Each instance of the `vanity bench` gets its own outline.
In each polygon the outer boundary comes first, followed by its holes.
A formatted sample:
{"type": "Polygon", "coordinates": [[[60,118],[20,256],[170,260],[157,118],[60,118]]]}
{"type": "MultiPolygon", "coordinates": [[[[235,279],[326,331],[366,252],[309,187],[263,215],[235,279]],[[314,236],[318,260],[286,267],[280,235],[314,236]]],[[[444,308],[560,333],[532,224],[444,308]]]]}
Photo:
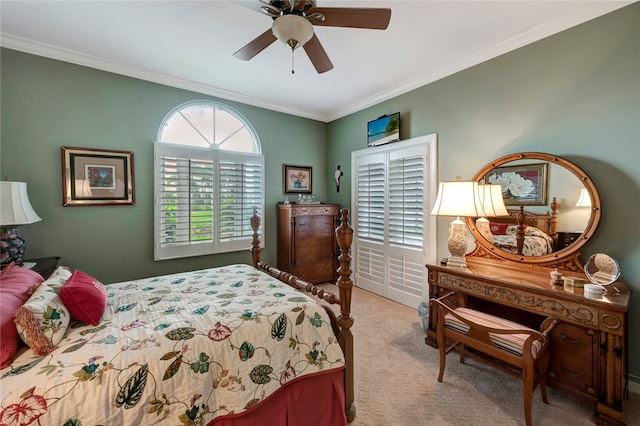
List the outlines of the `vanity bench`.
{"type": "MultiPolygon", "coordinates": [[[[548,385],[595,408],[594,422],[600,425],[624,425],[622,412],[628,389],[627,367],[628,311],[630,292],[622,282],[614,284],[622,292],[614,296],[585,294],[582,288],[552,285],[550,281],[550,269],[523,264],[518,265],[498,260],[476,257],[467,257],[467,268],[428,264],[429,299],[438,298],[453,290],[466,297],[466,306],[526,325],[536,329],[545,317],[558,319],[558,324],[551,334],[551,352],[547,378],[548,385]]],[[[437,348],[436,325],[430,316],[425,343],[437,348]]]]}

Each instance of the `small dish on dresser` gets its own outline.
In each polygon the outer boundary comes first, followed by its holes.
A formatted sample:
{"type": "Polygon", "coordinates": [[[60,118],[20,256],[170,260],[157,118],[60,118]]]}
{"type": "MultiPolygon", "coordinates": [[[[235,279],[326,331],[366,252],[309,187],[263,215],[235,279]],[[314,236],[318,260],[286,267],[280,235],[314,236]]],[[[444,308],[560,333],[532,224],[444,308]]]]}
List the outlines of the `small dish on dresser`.
{"type": "Polygon", "coordinates": [[[562,280],[563,280],[565,286],[568,286],[577,288],[581,288],[585,285],[584,284],[588,282],[587,280],[582,278],[570,276],[562,276],[562,280]]]}
{"type": "Polygon", "coordinates": [[[592,284],[584,284],[584,292],[589,293],[597,295],[602,295],[604,292],[604,287],[600,285],[592,284]]]}

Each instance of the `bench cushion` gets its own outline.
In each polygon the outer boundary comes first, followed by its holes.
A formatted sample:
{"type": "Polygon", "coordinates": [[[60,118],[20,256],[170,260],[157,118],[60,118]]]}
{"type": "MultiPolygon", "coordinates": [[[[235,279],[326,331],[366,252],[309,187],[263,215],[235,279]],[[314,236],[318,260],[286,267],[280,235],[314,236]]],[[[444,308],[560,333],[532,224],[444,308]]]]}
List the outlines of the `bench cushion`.
{"type": "MultiPolygon", "coordinates": [[[[457,314],[467,319],[471,322],[487,327],[499,329],[505,329],[534,330],[521,324],[511,321],[486,313],[468,308],[461,307],[454,310],[457,314]]],[[[501,334],[489,333],[491,339],[498,348],[509,352],[522,357],[524,343],[529,336],[525,334],[501,334]]],[[[445,314],[445,327],[460,333],[465,334],[469,328],[467,324],[450,314],[445,314]]],[[[539,340],[535,340],[532,345],[532,355],[536,357],[542,345],[539,340]]]]}

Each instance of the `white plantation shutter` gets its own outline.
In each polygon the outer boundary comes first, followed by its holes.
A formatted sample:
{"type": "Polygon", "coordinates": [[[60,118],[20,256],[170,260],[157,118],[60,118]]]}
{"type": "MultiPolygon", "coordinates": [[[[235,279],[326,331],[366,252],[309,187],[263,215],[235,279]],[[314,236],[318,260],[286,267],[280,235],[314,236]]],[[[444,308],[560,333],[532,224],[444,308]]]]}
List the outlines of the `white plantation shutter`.
{"type": "Polygon", "coordinates": [[[357,174],[356,189],[357,206],[354,210],[356,214],[357,231],[356,260],[360,285],[379,294],[382,290],[380,277],[384,275],[385,269],[385,235],[387,183],[385,156],[381,154],[359,157],[355,169],[357,174]]]}
{"type": "Polygon", "coordinates": [[[435,134],[409,141],[372,148],[352,153],[352,171],[355,191],[352,195],[355,234],[354,243],[354,268],[358,286],[414,308],[426,298],[426,262],[435,258],[435,239],[430,230],[435,228],[435,219],[428,214],[435,188],[435,165],[430,163],[430,158],[435,158],[435,146],[437,139],[435,134]]]}
{"type": "Polygon", "coordinates": [[[263,157],[259,155],[254,156],[243,154],[220,153],[221,159],[219,165],[219,187],[220,191],[219,202],[220,219],[219,224],[220,246],[225,252],[234,249],[240,250],[248,247],[253,235],[250,223],[254,208],[258,208],[258,213],[262,216],[263,182],[263,157]]]}
{"type": "Polygon", "coordinates": [[[426,284],[425,228],[425,207],[427,200],[425,169],[427,164],[427,155],[425,147],[414,147],[394,151],[389,153],[389,206],[388,225],[389,259],[388,290],[390,297],[400,300],[409,300],[413,297],[421,298],[426,284]]]}
{"type": "Polygon", "coordinates": [[[160,191],[160,207],[162,214],[160,218],[161,234],[161,244],[165,246],[185,244],[195,240],[209,241],[213,240],[213,161],[182,158],[171,156],[162,156],[161,160],[160,191]]]}
{"type": "Polygon", "coordinates": [[[357,172],[358,174],[358,189],[357,196],[359,208],[357,211],[359,228],[359,233],[362,238],[367,238],[373,240],[383,241],[384,237],[386,181],[384,160],[382,156],[376,156],[380,158],[367,158],[365,164],[358,164],[357,172]]]}
{"type": "Polygon", "coordinates": [[[391,156],[389,166],[389,213],[388,217],[389,229],[389,241],[393,244],[422,248],[423,242],[425,203],[425,190],[424,186],[425,176],[425,152],[413,154],[401,152],[391,156]],[[405,158],[401,155],[410,155],[405,158]]]}
{"type": "Polygon", "coordinates": [[[226,153],[215,150],[175,146],[166,144],[155,144],[156,179],[155,228],[156,235],[155,260],[193,256],[245,249],[250,246],[252,234],[250,222],[254,206],[262,216],[263,206],[263,156],[254,154],[226,153]]]}

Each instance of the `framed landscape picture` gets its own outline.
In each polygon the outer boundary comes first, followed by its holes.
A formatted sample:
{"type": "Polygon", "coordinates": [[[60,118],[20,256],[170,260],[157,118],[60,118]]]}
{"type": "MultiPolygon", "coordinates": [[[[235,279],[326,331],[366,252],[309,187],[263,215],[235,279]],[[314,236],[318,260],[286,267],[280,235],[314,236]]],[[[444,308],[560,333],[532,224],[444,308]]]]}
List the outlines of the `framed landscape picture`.
{"type": "Polygon", "coordinates": [[[135,203],[134,194],[133,171],[133,151],[121,151],[86,148],[68,147],[62,146],[61,150],[63,183],[63,206],[119,205],[131,205],[135,203]]]}
{"type": "Polygon", "coordinates": [[[534,206],[538,205],[542,206],[547,204],[547,163],[538,163],[534,164],[526,164],[511,166],[498,167],[490,171],[485,177],[485,182],[491,184],[500,184],[502,188],[502,192],[505,205],[529,205],[534,206]]]}
{"type": "Polygon", "coordinates": [[[283,164],[283,191],[285,194],[312,193],[312,167],[306,166],[300,166],[283,164]]]}

